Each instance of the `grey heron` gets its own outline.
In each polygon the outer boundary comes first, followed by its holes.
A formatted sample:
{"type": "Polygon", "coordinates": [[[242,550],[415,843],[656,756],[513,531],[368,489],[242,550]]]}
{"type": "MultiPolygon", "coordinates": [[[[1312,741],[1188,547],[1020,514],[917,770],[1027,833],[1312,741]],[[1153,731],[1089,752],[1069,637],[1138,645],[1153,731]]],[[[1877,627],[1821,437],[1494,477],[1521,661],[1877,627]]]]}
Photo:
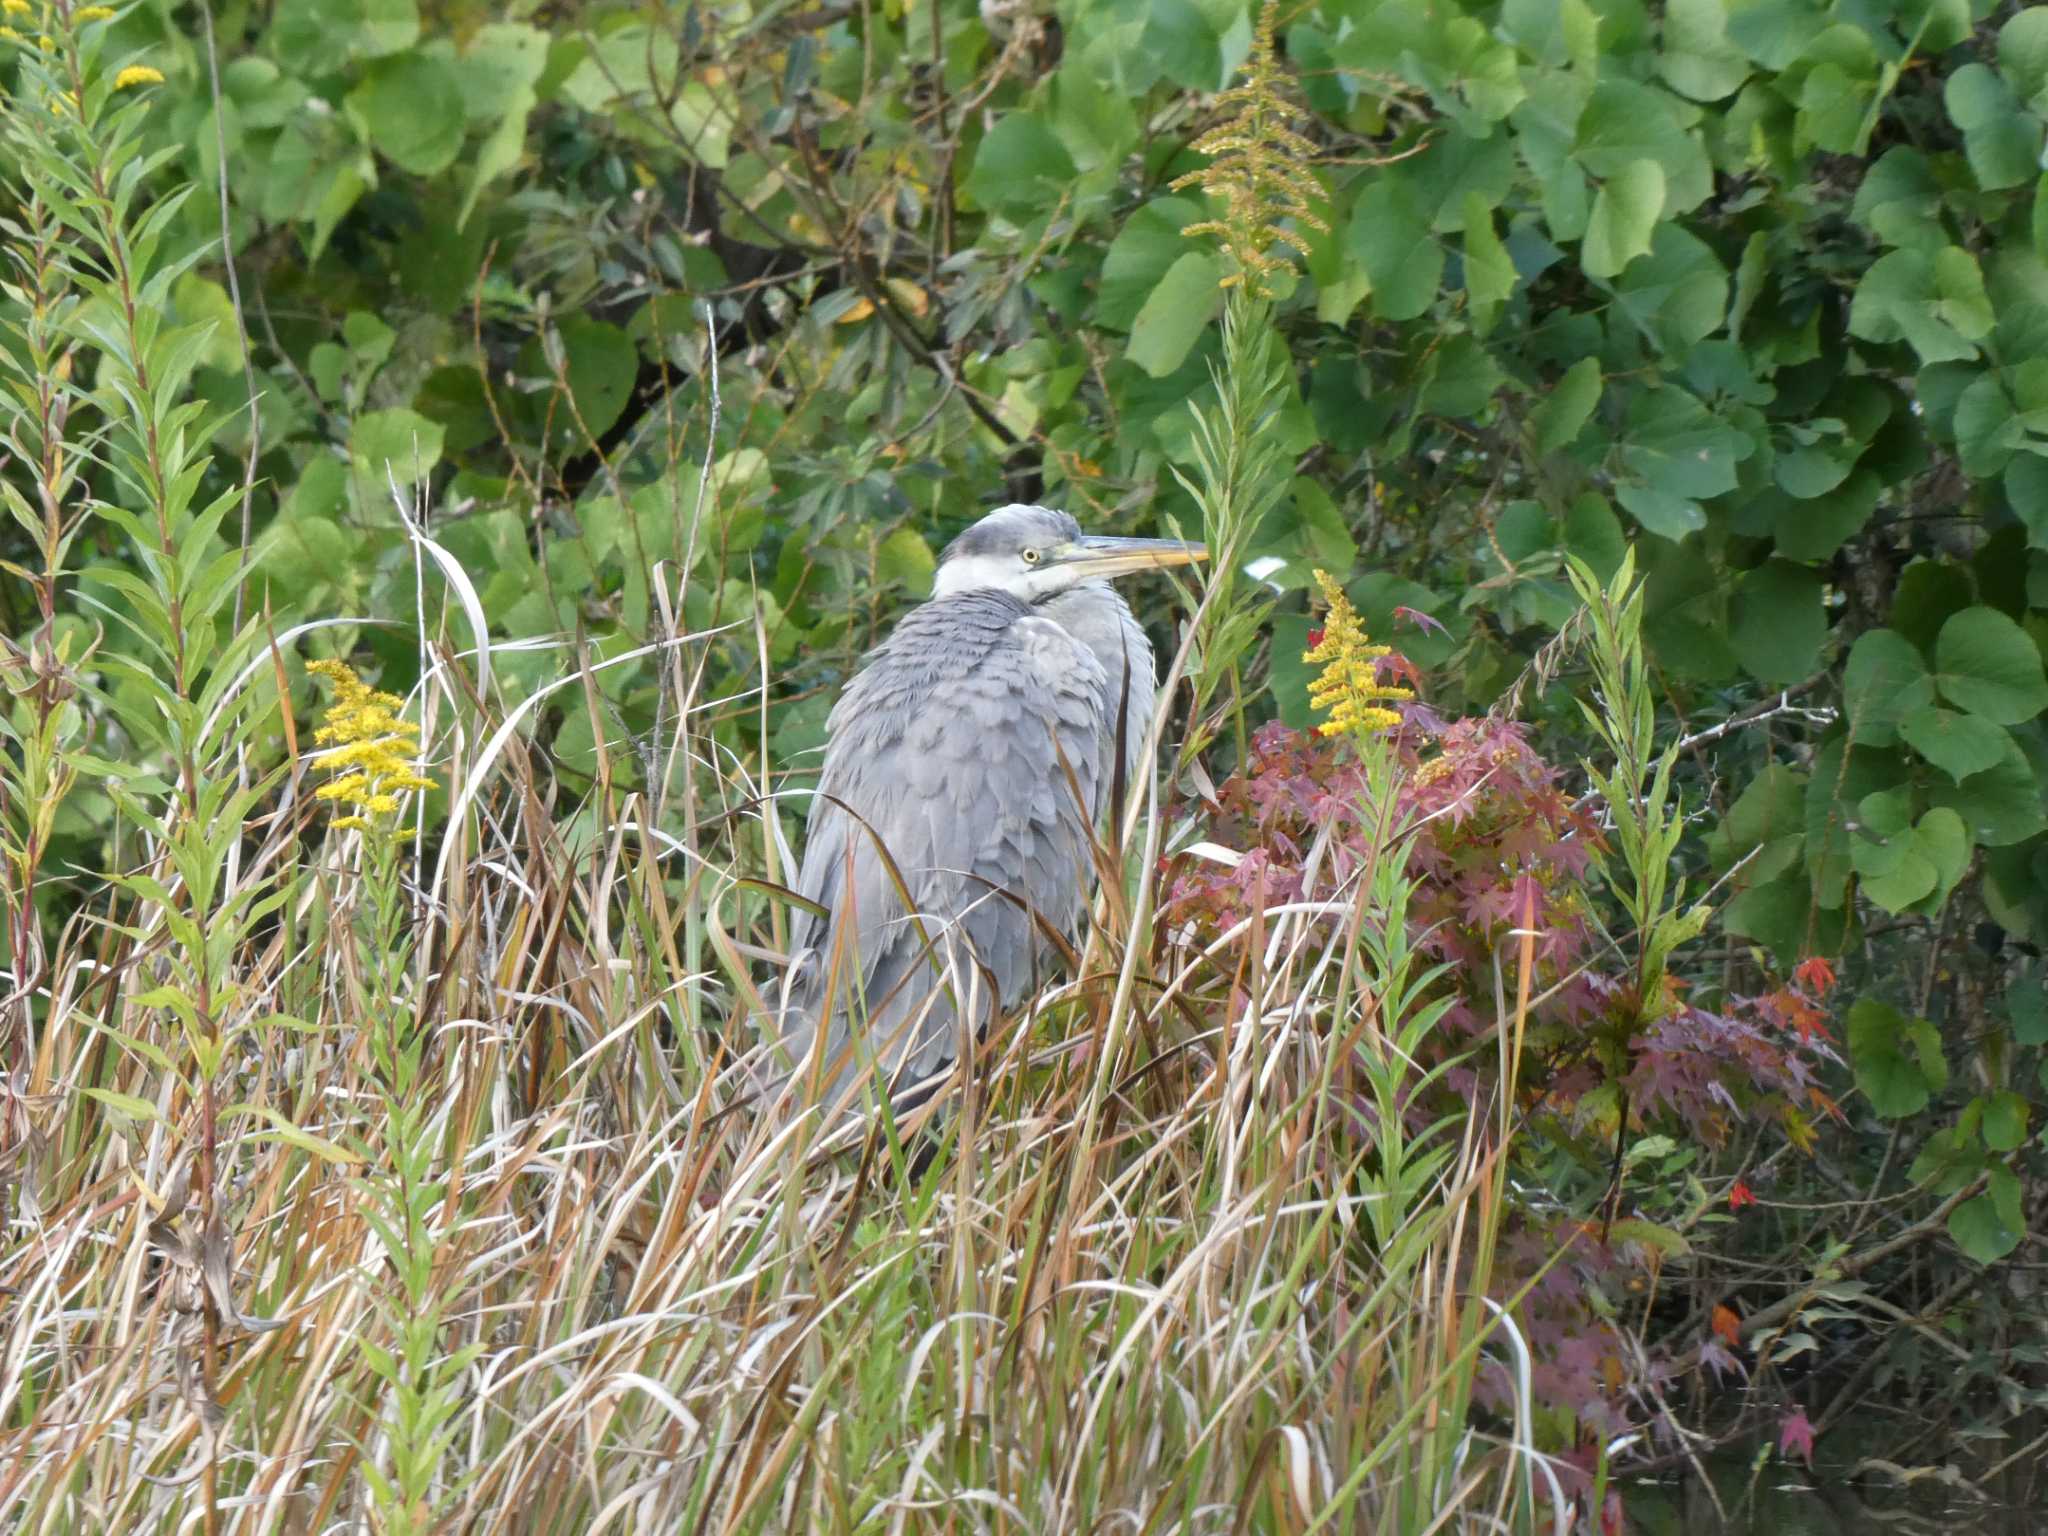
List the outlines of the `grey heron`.
{"type": "Polygon", "coordinates": [[[1093,881],[1091,835],[1117,781],[1138,784],[1157,688],[1151,644],[1109,578],[1207,558],[1199,543],[1086,535],[1068,513],[1020,503],[990,513],[951,541],[938,564],[931,598],[905,615],[852,679],[832,712],[796,888],[807,904],[795,917],[781,1026],[784,1068],[827,1103],[850,1101],[878,1067],[899,1110],[922,1101],[996,1014],[1021,1002],[1057,952],[1047,934],[1077,935],[1093,881]]]}

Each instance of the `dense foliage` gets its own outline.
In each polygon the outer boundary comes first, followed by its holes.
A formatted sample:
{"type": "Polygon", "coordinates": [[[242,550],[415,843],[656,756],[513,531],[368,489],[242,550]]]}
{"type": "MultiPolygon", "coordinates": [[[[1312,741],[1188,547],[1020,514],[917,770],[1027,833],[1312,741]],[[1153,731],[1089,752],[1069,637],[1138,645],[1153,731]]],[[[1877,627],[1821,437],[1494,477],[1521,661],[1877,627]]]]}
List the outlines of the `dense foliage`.
{"type": "MultiPolygon", "coordinates": [[[[1490,1283],[1535,1344],[1544,1441],[1598,1473],[1609,1436],[1649,1425],[1648,1454],[1678,1459],[1677,1425],[1810,1451],[1883,1389],[1914,1416],[1880,1421],[1893,1459],[1941,1462],[2022,1415],[2038,1436],[2048,1350],[2034,1288],[2048,1203],[2048,677],[2048,10],[1980,0],[1300,0],[920,0],[880,5],[417,5],[414,0],[98,7],[6,0],[9,139],[0,676],[6,680],[0,1022],[17,1107],[76,1091],[139,1126],[180,1117],[131,1012],[90,1047],[56,1043],[75,980],[51,959],[135,939],[204,1072],[206,1191],[187,1266],[216,1235],[212,1091],[236,1006],[296,1028],[328,999],[401,993],[412,953],[391,899],[333,906],[381,938],[288,1006],[204,936],[305,934],[290,880],[246,890],[212,874],[322,836],[296,796],[320,693],[296,658],[352,658],[382,690],[436,695],[480,773],[423,795],[418,826],[520,826],[560,887],[686,845],[690,866],[642,872],[622,922],[671,978],[621,1002],[663,1081],[714,1061],[745,1028],[745,956],[774,948],[783,839],[761,797],[803,778],[838,683],[977,511],[1013,498],[1063,505],[1093,528],[1216,530],[1233,482],[1202,404],[1256,372],[1256,437],[1278,474],[1234,542],[1228,614],[1204,613],[1173,726],[1158,966],[1288,904],[1355,893],[1390,844],[1359,757],[1309,731],[1316,568],[1332,571],[1421,694],[1396,740],[1419,1006],[1434,1012],[1413,1126],[1514,1101],[1517,1193],[1490,1283]],[[1258,292],[1256,335],[1225,338],[1225,301],[1258,292]],[[1593,600],[1631,558],[1640,607],[1593,600]],[[159,868],[187,825],[215,841],[159,868]],[[507,762],[517,796],[476,787],[507,762]]],[[[534,1007],[566,945],[611,953],[603,894],[570,939],[557,920],[490,1056],[534,1110],[592,1046],[534,1007]]],[[[430,1264],[393,1300],[390,1379],[436,1403],[430,1264]]],[[[438,1185],[400,1093],[385,1137],[421,1170],[386,1214],[389,1251],[418,1250],[438,1185]]],[[[19,1108],[4,1146],[40,1179],[115,1133],[19,1108]]],[[[1324,1064],[1355,1110],[1319,1155],[1365,1179],[1384,1116],[1343,1059],[1324,1064]]],[[[380,1033],[368,1081],[417,1083],[427,1045],[380,1033]]],[[[439,880],[484,856],[476,827],[420,843],[439,880]]],[[[1248,985],[1219,961],[1187,989],[1220,1018],[1248,985]]],[[[316,1158],[335,1147],[276,1109],[250,1116],[316,1158]]],[[[33,1391],[0,1396],[11,1432],[36,1418],[33,1391]]],[[[623,1086],[590,1134],[631,1119],[623,1086]]],[[[1480,1400],[1510,1418],[1505,1368],[1480,1400]]]]}

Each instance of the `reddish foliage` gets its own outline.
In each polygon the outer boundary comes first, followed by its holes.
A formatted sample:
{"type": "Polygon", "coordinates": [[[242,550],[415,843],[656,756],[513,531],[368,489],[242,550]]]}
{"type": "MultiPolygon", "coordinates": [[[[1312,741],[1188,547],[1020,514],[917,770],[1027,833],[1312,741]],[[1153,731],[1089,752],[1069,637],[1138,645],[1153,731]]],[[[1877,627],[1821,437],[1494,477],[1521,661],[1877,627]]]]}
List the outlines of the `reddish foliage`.
{"type": "Polygon", "coordinates": [[[1779,1431],[1779,1448],[1781,1453],[1788,1456],[1797,1450],[1810,1468],[1812,1462],[1815,1438],[1815,1430],[1804,1411],[1796,1408],[1781,1421],[1779,1431]]]}
{"type": "MultiPolygon", "coordinates": [[[[1398,760],[1398,812],[1415,833],[1408,857],[1411,939],[1426,961],[1447,966],[1438,996],[1449,1000],[1432,1063],[1464,1056],[1443,1081],[1468,1104],[1491,1096],[1496,1079],[1496,972],[1513,997],[1521,929],[1533,930],[1536,969],[1518,1084],[1530,1135],[1570,1151],[1581,1168],[1604,1170],[1611,1163],[1617,1113],[1625,1107],[1634,1131],[1657,1129],[1708,1148],[1722,1146],[1741,1120],[1768,1119],[1804,1146],[1815,1115],[1838,1113],[1813,1080],[1822,1062],[1835,1059],[1820,1002],[1833,980],[1825,965],[1809,962],[1785,985],[1759,996],[1704,1000],[1674,978],[1643,998],[1630,964],[1602,941],[1592,912],[1596,858],[1604,851],[1597,823],[1568,793],[1561,773],[1533,751],[1520,724],[1488,718],[1447,721],[1412,703],[1390,745],[1398,760]]],[[[1169,862],[1165,911],[1171,929],[1205,938],[1278,903],[1331,899],[1352,886],[1372,848],[1375,820],[1362,773],[1346,747],[1275,723],[1257,731],[1245,769],[1218,788],[1212,837],[1244,854],[1235,868],[1183,856],[1169,862]]],[[[1519,1208],[1504,1229],[1498,1288],[1508,1292],[1543,1270],[1517,1315],[1535,1351],[1538,1395],[1577,1414],[1582,1430],[1604,1436],[1629,1428],[1627,1403],[1651,1404],[1665,1365],[1647,1359],[1600,1315],[1619,1292],[1637,1290],[1658,1256],[1618,1235],[1610,1247],[1602,1222],[1584,1224],[1551,1208],[1519,1208]]],[[[1449,1099],[1415,1106],[1424,1120],[1455,1106],[1449,1099]]]]}
{"type": "Polygon", "coordinates": [[[1746,1181],[1738,1178],[1732,1185],[1728,1193],[1728,1205],[1732,1211],[1738,1211],[1744,1207],[1756,1204],[1756,1198],[1746,1181]]]}

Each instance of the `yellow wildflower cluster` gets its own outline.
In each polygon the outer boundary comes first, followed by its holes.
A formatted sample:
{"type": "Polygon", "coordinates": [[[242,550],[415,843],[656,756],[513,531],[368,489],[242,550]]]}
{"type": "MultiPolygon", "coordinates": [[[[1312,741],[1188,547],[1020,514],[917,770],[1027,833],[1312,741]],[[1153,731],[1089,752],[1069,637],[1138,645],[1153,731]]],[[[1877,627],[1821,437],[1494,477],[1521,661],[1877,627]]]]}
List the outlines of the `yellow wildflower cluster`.
{"type": "Polygon", "coordinates": [[[1317,147],[1292,126],[1306,115],[1287,98],[1285,76],[1276,50],[1277,0],[1265,0],[1242,83],[1218,96],[1215,104],[1228,118],[1196,140],[1191,148],[1212,158],[1208,166],[1175,179],[1172,190],[1198,185],[1222,204],[1222,217],[1185,225],[1183,235],[1216,234],[1238,268],[1223,279],[1223,287],[1246,281],[1256,294],[1272,297],[1268,279],[1290,263],[1273,251],[1280,244],[1307,255],[1306,228],[1327,232],[1330,226],[1314,209],[1328,196],[1311,167],[1317,147]]]}
{"type": "Polygon", "coordinates": [[[153,67],[142,65],[133,65],[122,68],[117,74],[114,83],[117,90],[141,85],[162,83],[165,78],[161,72],[153,67]]]}
{"type": "Polygon", "coordinates": [[[355,807],[333,823],[336,828],[373,829],[375,817],[397,812],[401,792],[433,788],[436,782],[418,773],[412,765],[419,752],[419,727],[397,716],[403,701],[393,694],[373,690],[346,664],[336,660],[316,660],[308,664],[308,672],[333,682],[337,695],[314,739],[326,749],[315,755],[312,765],[337,777],[316,791],[318,798],[355,807]]]}
{"type": "Polygon", "coordinates": [[[1361,736],[1399,726],[1401,717],[1383,703],[1411,699],[1413,690],[1379,683],[1374,663],[1391,652],[1390,646],[1369,644],[1361,622],[1340,584],[1325,571],[1317,569],[1314,576],[1329,606],[1319,640],[1302,658],[1306,663],[1322,666],[1322,672],[1309,686],[1312,707],[1332,712],[1330,719],[1318,727],[1322,735],[1352,734],[1361,736]]]}

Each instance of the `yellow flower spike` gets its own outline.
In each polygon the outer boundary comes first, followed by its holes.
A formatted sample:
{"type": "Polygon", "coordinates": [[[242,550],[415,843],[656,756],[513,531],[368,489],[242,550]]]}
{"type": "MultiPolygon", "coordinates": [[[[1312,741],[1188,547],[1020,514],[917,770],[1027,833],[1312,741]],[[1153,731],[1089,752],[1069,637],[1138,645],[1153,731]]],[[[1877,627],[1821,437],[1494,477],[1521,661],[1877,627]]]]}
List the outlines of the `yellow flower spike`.
{"type": "Polygon", "coordinates": [[[0,12],[10,16],[24,16],[30,14],[31,8],[27,0],[0,0],[0,12]]]}
{"type": "Polygon", "coordinates": [[[72,14],[73,25],[80,25],[91,22],[112,19],[115,13],[111,7],[103,5],[88,5],[75,10],[72,14]]]}
{"type": "Polygon", "coordinates": [[[0,37],[17,42],[22,40],[21,34],[11,26],[0,25],[0,37]]]}
{"type": "Polygon", "coordinates": [[[1413,699],[1413,690],[1379,683],[1374,662],[1392,652],[1389,646],[1370,644],[1362,624],[1341,585],[1324,570],[1314,571],[1316,581],[1329,607],[1318,642],[1303,655],[1303,662],[1323,668],[1308,688],[1312,708],[1330,711],[1330,719],[1318,727],[1323,736],[1350,734],[1361,737],[1400,726],[1400,716],[1383,702],[1413,699]]]}
{"type": "Polygon", "coordinates": [[[436,788],[436,783],[413,766],[420,749],[420,727],[397,715],[404,702],[395,695],[371,689],[344,662],[323,659],[308,663],[308,672],[334,684],[335,696],[313,738],[322,749],[311,756],[312,765],[333,777],[315,791],[316,799],[351,808],[331,824],[338,830],[379,831],[396,838],[401,833],[378,820],[399,811],[401,793],[436,788]]]}
{"type": "Polygon", "coordinates": [[[147,65],[130,65],[120,70],[114,80],[115,89],[119,90],[141,85],[162,83],[165,78],[161,71],[147,65]]]}

